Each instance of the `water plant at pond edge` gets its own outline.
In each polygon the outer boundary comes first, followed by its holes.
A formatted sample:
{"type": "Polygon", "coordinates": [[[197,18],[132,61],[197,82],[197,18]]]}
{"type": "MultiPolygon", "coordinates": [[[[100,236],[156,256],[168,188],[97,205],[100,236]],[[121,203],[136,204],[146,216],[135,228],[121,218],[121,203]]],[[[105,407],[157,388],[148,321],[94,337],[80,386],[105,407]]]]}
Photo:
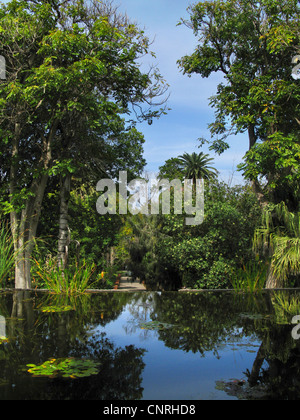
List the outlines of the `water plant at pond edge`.
{"type": "Polygon", "coordinates": [[[65,358],[61,358],[57,359],[53,358],[47,361],[46,361],[40,365],[30,364],[25,365],[30,368],[26,371],[36,377],[47,377],[54,378],[58,377],[69,378],[73,379],[80,378],[88,377],[92,375],[97,375],[99,372],[100,363],[95,361],[86,359],[65,358]]]}
{"type": "Polygon", "coordinates": [[[250,262],[232,274],[231,279],[231,283],[236,292],[256,293],[262,291],[265,285],[267,276],[267,265],[259,262],[250,262]]]}
{"type": "Polygon", "coordinates": [[[55,258],[51,258],[42,266],[39,262],[35,260],[36,265],[35,269],[43,284],[46,288],[57,294],[65,294],[70,295],[84,293],[90,285],[90,281],[95,269],[95,265],[88,266],[84,261],[82,264],[77,263],[73,266],[65,269],[58,268],[57,262],[55,258]]]}

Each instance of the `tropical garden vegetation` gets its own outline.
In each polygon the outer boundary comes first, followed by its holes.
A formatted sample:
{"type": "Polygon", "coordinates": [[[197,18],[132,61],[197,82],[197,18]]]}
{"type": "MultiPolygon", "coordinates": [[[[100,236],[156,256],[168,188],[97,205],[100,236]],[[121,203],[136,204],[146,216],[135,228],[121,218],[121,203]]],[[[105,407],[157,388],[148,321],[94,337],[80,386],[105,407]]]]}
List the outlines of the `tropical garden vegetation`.
{"type": "Polygon", "coordinates": [[[185,213],[162,215],[99,215],[96,211],[96,182],[102,178],[116,179],[119,171],[126,170],[129,180],[141,176],[146,163],[143,156],[144,135],[136,129],[139,121],[152,121],[166,113],[168,87],[157,67],[145,74],[137,62],[140,57],[151,53],[149,39],[128,17],[120,15],[112,3],[78,0],[12,0],[0,8],[0,50],[6,61],[6,79],[0,81],[0,279],[1,285],[23,289],[35,287],[78,292],[88,287],[101,288],[112,287],[114,274],[119,270],[128,270],[152,289],[176,290],[182,288],[254,290],[264,288],[299,286],[300,276],[299,202],[300,194],[300,81],[292,77],[293,59],[299,52],[300,36],[298,0],[227,0],[199,1],[189,8],[190,20],[179,22],[190,27],[199,41],[195,52],[178,60],[179,69],[185,74],[207,78],[214,73],[223,73],[223,78],[210,102],[215,111],[215,120],[209,125],[211,139],[199,139],[199,147],[209,144],[210,152],[220,154],[229,148],[232,134],[248,133],[249,150],[239,168],[247,183],[242,186],[231,186],[219,181],[213,157],[203,152],[176,156],[161,164],[159,179],[191,179],[195,186],[197,179],[205,179],[205,220],[200,226],[185,226],[185,213]]]}

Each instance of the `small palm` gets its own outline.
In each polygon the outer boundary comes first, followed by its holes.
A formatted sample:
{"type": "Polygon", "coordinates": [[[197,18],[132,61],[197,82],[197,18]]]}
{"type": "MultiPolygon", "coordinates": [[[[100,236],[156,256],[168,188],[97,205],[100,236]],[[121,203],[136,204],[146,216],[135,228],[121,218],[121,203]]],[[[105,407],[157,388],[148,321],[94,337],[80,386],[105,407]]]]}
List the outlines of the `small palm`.
{"type": "Polygon", "coordinates": [[[210,158],[209,155],[205,154],[202,152],[198,154],[194,152],[194,153],[190,154],[186,153],[179,157],[180,162],[182,167],[185,172],[185,178],[192,179],[195,183],[197,179],[203,179],[207,180],[217,177],[218,172],[211,164],[214,159],[210,158]]]}

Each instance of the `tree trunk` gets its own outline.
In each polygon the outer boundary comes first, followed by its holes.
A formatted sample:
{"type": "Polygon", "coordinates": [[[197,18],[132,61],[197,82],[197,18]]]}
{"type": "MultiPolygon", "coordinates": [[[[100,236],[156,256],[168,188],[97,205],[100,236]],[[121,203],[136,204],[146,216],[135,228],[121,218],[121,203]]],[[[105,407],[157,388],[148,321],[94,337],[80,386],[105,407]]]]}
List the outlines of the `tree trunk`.
{"type": "Polygon", "coordinates": [[[259,379],[259,375],[263,364],[265,360],[266,354],[265,349],[264,342],[262,342],[257,354],[256,358],[253,364],[252,370],[249,379],[249,385],[252,387],[256,385],[257,385],[259,379]]]}
{"type": "Polygon", "coordinates": [[[275,276],[273,270],[272,266],[271,264],[268,273],[267,281],[266,286],[267,289],[271,289],[282,288],[283,286],[283,282],[275,276]]]}
{"type": "MultiPolygon", "coordinates": [[[[257,179],[251,181],[252,188],[258,200],[258,201],[262,208],[264,208],[269,202],[266,197],[257,179]]],[[[257,141],[257,136],[255,132],[255,124],[251,123],[248,128],[249,148],[250,151],[255,145],[257,141]]]]}
{"type": "Polygon", "coordinates": [[[49,168],[51,160],[51,147],[56,132],[57,122],[54,122],[47,137],[42,137],[42,141],[43,147],[42,154],[36,168],[42,174],[34,179],[27,189],[28,195],[24,201],[25,207],[21,210],[16,207],[16,200],[20,191],[23,186],[19,181],[19,177],[18,173],[19,165],[18,157],[19,153],[19,143],[21,139],[22,131],[20,123],[16,123],[12,143],[12,157],[10,171],[10,181],[9,185],[10,193],[10,201],[13,209],[10,213],[11,228],[14,244],[14,249],[16,257],[15,268],[15,289],[31,289],[31,278],[30,274],[31,258],[32,252],[34,248],[37,229],[42,207],[42,203],[48,179],[47,171],[49,168]]]}
{"type": "Polygon", "coordinates": [[[26,207],[22,210],[21,215],[18,215],[16,211],[11,211],[11,225],[14,241],[14,248],[16,257],[15,270],[15,289],[31,289],[31,274],[30,276],[31,258],[32,252],[34,248],[37,229],[41,211],[42,202],[48,179],[48,175],[43,175],[41,178],[35,181],[30,189],[33,195],[32,197],[28,198],[26,207]]]}
{"type": "Polygon", "coordinates": [[[262,209],[263,209],[269,204],[269,200],[268,200],[263,192],[261,187],[258,181],[256,179],[255,181],[251,181],[252,188],[262,209]]]}
{"type": "Polygon", "coordinates": [[[255,126],[252,122],[252,124],[249,124],[248,130],[249,144],[249,149],[250,151],[252,147],[253,148],[257,141],[257,137],[255,133],[255,126]]]}
{"type": "Polygon", "coordinates": [[[68,261],[68,252],[70,241],[70,235],[68,219],[69,202],[71,185],[71,174],[69,173],[61,178],[60,193],[60,207],[59,224],[58,247],[58,266],[62,271],[67,267],[68,261]]]}

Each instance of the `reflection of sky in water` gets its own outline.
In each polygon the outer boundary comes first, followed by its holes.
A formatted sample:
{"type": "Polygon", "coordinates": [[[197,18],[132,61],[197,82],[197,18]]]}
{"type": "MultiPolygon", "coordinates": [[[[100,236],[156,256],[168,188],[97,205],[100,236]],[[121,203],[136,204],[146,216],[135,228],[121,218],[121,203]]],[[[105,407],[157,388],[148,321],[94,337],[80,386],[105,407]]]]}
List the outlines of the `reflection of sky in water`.
{"type": "Polygon", "coordinates": [[[127,306],[118,319],[109,323],[104,327],[98,327],[97,331],[106,333],[108,338],[121,347],[132,345],[146,350],[143,360],[146,365],[143,372],[142,388],[144,388],[143,399],[148,400],[178,400],[178,395],[183,400],[216,399],[235,399],[224,392],[215,389],[216,381],[223,380],[229,380],[233,378],[242,379],[246,370],[251,368],[255,359],[260,343],[249,338],[240,339],[226,344],[218,349],[218,353],[206,352],[203,358],[201,354],[172,349],[165,346],[164,342],[159,339],[159,333],[155,331],[142,330],[138,323],[150,321],[149,310],[145,311],[141,308],[133,314],[131,304],[127,306]]]}

